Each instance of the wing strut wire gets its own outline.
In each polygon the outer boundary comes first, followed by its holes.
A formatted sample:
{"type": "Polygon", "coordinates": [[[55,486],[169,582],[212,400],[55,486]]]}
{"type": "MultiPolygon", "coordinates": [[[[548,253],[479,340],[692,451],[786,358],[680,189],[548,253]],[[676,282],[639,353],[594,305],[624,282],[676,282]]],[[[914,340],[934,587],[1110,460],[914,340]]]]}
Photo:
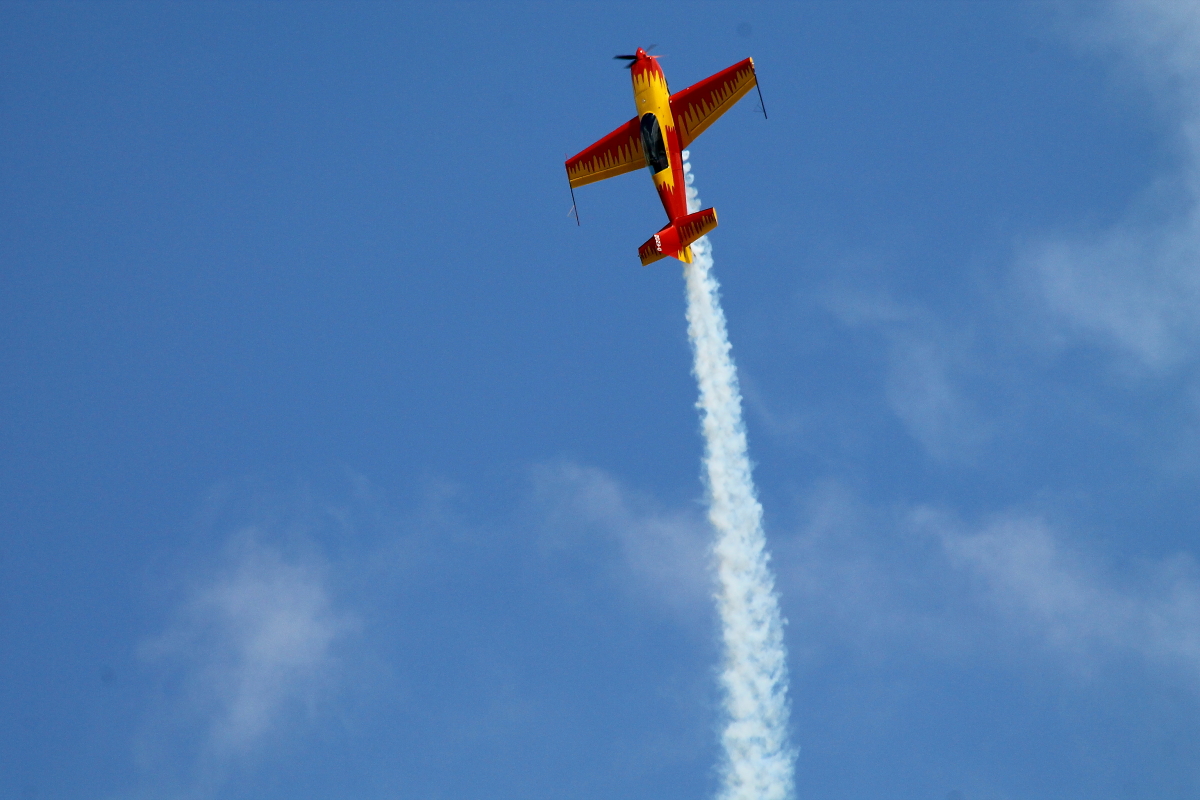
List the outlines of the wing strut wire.
{"type": "Polygon", "coordinates": [[[764,115],[764,119],[767,119],[767,113],[765,109],[765,104],[762,97],[761,88],[755,70],[755,85],[759,95],[760,99],[760,106],[762,111],[764,115]]]}
{"type": "Polygon", "coordinates": [[[573,186],[569,186],[572,199],[572,208],[568,211],[568,215],[573,213],[576,218],[577,222],[577,227],[581,225],[578,212],[576,203],[573,192],[573,186]]]}

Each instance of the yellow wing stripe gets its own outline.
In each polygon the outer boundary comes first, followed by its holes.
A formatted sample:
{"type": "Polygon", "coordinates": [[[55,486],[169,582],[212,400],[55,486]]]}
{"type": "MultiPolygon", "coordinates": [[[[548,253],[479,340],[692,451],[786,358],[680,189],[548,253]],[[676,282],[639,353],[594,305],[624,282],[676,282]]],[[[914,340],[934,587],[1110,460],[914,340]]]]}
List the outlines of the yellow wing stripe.
{"type": "Polygon", "coordinates": [[[686,147],[720,116],[753,88],[757,84],[752,60],[748,59],[744,63],[716,75],[697,85],[684,90],[672,98],[671,105],[679,133],[680,147],[686,147]],[[707,85],[709,81],[714,81],[712,87],[707,85]]]}
{"type": "Polygon", "coordinates": [[[570,184],[574,188],[645,167],[638,119],[635,118],[566,162],[566,167],[570,184]]]}
{"type": "Polygon", "coordinates": [[[570,185],[574,188],[629,172],[645,166],[639,143],[634,154],[636,158],[628,157],[621,153],[623,157],[613,158],[608,154],[598,156],[590,162],[568,170],[570,185]]]}

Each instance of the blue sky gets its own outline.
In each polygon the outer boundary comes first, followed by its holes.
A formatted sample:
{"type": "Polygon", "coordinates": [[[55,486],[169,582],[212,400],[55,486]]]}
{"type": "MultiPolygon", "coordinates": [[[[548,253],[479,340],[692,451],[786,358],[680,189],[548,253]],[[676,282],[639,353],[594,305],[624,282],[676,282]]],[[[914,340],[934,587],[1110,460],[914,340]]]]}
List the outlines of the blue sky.
{"type": "Polygon", "coordinates": [[[669,262],[640,268],[635,248],[664,222],[648,177],[638,172],[577,191],[583,227],[573,225],[562,161],[633,115],[628,76],[610,56],[656,42],[673,90],[753,55],[770,118],[743,101],[691,147],[699,192],[721,215],[712,240],[788,631],[798,798],[984,800],[1200,797],[1200,574],[1195,537],[1200,510],[1200,14],[1183,3],[955,3],[628,5],[0,4],[0,796],[31,798],[694,798],[716,788],[717,661],[697,425],[680,271],[669,262]]]}

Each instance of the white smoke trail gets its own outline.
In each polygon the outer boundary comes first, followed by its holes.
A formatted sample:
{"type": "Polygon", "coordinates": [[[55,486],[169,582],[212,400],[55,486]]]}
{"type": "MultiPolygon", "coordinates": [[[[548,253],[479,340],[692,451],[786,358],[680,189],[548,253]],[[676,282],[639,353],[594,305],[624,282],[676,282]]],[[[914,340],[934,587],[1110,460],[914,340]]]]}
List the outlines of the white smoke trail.
{"type": "MultiPolygon", "coordinates": [[[[713,260],[706,236],[693,244],[694,263],[685,265],[688,330],[694,353],[694,371],[699,385],[702,426],[706,443],[705,463],[710,505],[709,518],[717,534],[714,550],[718,582],[716,598],[722,626],[724,657],[720,678],[727,717],[722,735],[723,757],[720,800],[785,800],[793,794],[793,752],[788,743],[787,672],[783,628],[762,525],[762,508],[756,499],[741,412],[741,397],[715,278],[711,274],[713,260]]],[[[686,150],[683,155],[689,213],[701,210],[686,150]]]]}

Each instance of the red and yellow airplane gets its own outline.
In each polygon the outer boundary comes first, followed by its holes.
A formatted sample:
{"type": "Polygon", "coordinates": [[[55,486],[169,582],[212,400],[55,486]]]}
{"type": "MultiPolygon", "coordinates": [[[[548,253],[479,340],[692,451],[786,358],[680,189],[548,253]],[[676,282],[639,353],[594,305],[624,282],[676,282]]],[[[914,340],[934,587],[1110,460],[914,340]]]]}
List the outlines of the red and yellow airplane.
{"type": "Polygon", "coordinates": [[[717,227],[717,217],[713,207],[688,215],[683,167],[682,151],[721,115],[757,85],[753,60],[749,58],[673,95],[669,91],[665,77],[655,57],[639,47],[635,54],[614,57],[629,61],[637,116],[566,162],[566,168],[572,193],[575,187],[602,180],[647,166],[670,222],[638,249],[641,263],[647,265],[668,256],[690,263],[692,259],[691,243],[717,227]]]}

